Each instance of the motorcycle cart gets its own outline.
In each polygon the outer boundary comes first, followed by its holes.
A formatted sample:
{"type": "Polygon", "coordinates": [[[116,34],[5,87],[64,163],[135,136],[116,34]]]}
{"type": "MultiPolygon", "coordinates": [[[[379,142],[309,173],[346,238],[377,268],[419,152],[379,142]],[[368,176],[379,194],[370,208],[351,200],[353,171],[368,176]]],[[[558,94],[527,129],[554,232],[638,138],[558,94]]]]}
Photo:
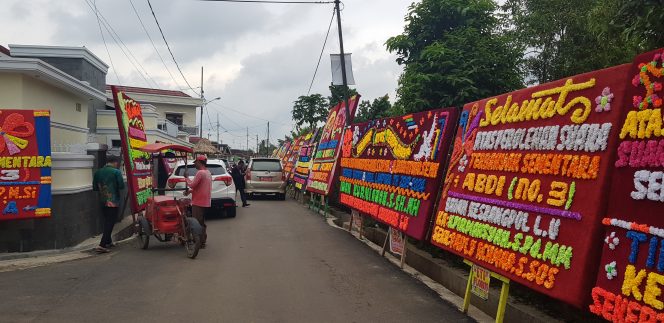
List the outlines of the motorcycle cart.
{"type": "Polygon", "coordinates": [[[193,154],[192,149],[181,145],[156,143],[143,146],[139,150],[150,154],[150,168],[153,180],[152,196],[147,199],[146,207],[143,214],[134,215],[134,227],[138,237],[139,246],[143,249],[148,249],[151,235],[161,242],[176,241],[185,247],[188,257],[192,259],[196,257],[201,247],[202,228],[197,219],[191,217],[191,200],[188,198],[155,194],[163,192],[184,191],[188,189],[185,182],[185,188],[166,188],[156,187],[159,169],[158,165],[164,157],[163,152],[167,150],[174,152],[174,156],[168,157],[184,160],[186,166],[187,154],[193,154]]]}

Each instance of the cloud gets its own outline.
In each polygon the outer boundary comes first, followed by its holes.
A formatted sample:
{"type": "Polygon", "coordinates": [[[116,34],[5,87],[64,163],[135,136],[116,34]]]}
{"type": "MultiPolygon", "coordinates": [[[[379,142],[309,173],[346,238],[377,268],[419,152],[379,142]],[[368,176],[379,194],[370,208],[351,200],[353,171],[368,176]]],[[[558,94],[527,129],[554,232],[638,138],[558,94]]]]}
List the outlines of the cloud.
{"type": "MultiPolygon", "coordinates": [[[[208,98],[221,96],[222,100],[211,105],[204,119],[205,128],[211,128],[216,132],[216,113],[220,112],[220,123],[228,132],[221,135],[225,141],[245,146],[247,126],[251,137],[250,145],[255,145],[255,136],[266,137],[266,120],[271,120],[271,142],[289,132],[292,126],[290,113],[293,101],[299,96],[306,94],[332,13],[331,5],[273,5],[228,3],[184,0],[151,0],[152,5],[185,76],[193,87],[199,87],[201,66],[205,66],[205,93],[208,98]]],[[[187,87],[167,52],[145,0],[132,0],[165,63],[165,67],[142,28],[128,0],[114,1],[92,0],[122,39],[142,67],[133,65],[104,29],[108,51],[101,39],[96,17],[84,0],[55,1],[49,0],[6,0],[0,15],[3,27],[0,31],[0,40],[7,43],[73,46],[85,46],[111,66],[109,53],[115,68],[109,71],[106,83],[118,83],[116,73],[122,84],[177,89],[187,87]],[[146,82],[146,71],[151,79],[146,82]]],[[[402,32],[407,8],[413,0],[345,0],[342,15],[345,49],[353,54],[353,64],[357,90],[368,100],[388,93],[393,100],[400,68],[394,61],[394,56],[386,52],[384,45],[386,39],[402,32]]],[[[329,54],[339,52],[335,20],[312,91],[327,96],[331,77],[329,54]]]]}

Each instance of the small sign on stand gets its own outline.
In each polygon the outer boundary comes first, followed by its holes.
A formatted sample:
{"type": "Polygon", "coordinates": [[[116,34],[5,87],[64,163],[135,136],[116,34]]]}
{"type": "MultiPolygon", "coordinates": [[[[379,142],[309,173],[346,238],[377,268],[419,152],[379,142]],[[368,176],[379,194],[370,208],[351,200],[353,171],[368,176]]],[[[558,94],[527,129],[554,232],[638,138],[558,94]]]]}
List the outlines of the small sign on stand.
{"type": "Polygon", "coordinates": [[[407,241],[405,237],[405,234],[391,227],[390,228],[387,233],[383,246],[381,253],[381,256],[385,257],[384,256],[387,249],[388,241],[389,239],[390,249],[392,253],[401,255],[400,264],[400,268],[404,268],[403,267],[405,260],[407,248],[407,241]]]}
{"type": "Polygon", "coordinates": [[[502,286],[498,306],[495,322],[499,323],[503,322],[509,291],[510,280],[505,277],[478,266],[467,260],[463,260],[467,265],[471,266],[470,274],[467,283],[462,310],[463,313],[467,313],[470,303],[471,297],[471,293],[476,295],[483,299],[488,299],[490,277],[494,277],[502,282],[502,286]],[[482,296],[486,294],[486,298],[482,296]]]}
{"type": "Polygon", "coordinates": [[[480,298],[484,300],[488,300],[489,293],[490,279],[491,276],[489,271],[482,267],[473,264],[471,268],[472,273],[472,277],[471,292],[480,298]]]}
{"type": "Polygon", "coordinates": [[[354,228],[358,231],[359,235],[359,239],[362,239],[363,231],[363,219],[361,213],[357,210],[352,208],[351,213],[351,217],[349,225],[349,232],[352,234],[354,228]]]}

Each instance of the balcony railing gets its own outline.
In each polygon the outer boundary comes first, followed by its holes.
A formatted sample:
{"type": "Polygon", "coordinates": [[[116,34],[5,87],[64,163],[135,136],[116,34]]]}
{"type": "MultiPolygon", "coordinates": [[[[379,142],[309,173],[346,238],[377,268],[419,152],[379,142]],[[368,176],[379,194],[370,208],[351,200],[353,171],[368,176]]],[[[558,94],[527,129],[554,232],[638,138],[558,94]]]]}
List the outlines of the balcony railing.
{"type": "Polygon", "coordinates": [[[199,127],[197,126],[190,126],[180,125],[182,126],[178,126],[178,128],[179,130],[187,133],[190,135],[195,135],[195,136],[199,134],[199,127]]]}
{"type": "Polygon", "coordinates": [[[157,121],[157,125],[158,129],[163,131],[165,132],[170,136],[176,138],[178,135],[179,126],[172,122],[168,120],[164,119],[161,119],[157,121]]]}

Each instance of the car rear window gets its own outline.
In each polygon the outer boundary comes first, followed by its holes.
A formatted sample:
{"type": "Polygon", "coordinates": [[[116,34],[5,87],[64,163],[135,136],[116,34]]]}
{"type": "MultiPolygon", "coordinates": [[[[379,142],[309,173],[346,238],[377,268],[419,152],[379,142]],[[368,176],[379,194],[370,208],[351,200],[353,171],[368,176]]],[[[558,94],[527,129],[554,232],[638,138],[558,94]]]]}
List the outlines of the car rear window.
{"type": "Polygon", "coordinates": [[[253,171],[264,171],[277,172],[282,170],[280,161],[276,160],[254,160],[252,164],[251,169],[253,171]]]}
{"type": "MultiPolygon", "coordinates": [[[[217,165],[213,164],[209,164],[208,163],[207,168],[213,176],[218,175],[222,175],[226,174],[226,172],[222,165],[217,165]]],[[[194,165],[187,165],[188,173],[189,176],[194,176],[197,170],[196,170],[194,165]]],[[[184,176],[185,171],[185,167],[183,166],[179,166],[176,171],[175,174],[177,176],[184,176]]]]}

